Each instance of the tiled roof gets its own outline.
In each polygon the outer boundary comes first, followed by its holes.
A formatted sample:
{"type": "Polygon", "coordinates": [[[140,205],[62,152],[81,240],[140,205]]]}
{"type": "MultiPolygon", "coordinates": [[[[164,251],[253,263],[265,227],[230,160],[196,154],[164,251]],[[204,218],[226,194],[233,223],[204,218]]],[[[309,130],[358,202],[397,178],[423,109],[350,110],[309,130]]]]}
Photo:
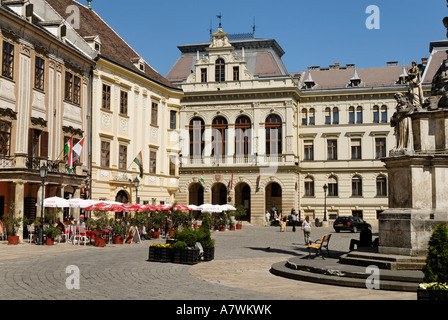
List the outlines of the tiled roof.
{"type": "Polygon", "coordinates": [[[71,5],[76,5],[80,11],[80,28],[76,30],[80,35],[86,39],[97,36],[99,36],[101,42],[100,55],[103,57],[144,76],[158,83],[176,90],[176,86],[162,76],[149,65],[145,61],[145,67],[143,72],[131,61],[141,56],[130,46],[93,10],[74,0],[45,0],[65,19],[69,18],[72,13],[66,11],[67,7],[71,5]]]}

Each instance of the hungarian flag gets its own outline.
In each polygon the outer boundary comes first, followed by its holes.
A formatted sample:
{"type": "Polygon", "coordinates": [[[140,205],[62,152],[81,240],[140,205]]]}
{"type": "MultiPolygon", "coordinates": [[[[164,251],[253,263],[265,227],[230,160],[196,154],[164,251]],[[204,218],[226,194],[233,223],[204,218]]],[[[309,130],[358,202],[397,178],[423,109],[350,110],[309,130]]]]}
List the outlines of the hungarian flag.
{"type": "Polygon", "coordinates": [[[231,179],[229,182],[229,191],[232,190],[233,186],[233,174],[232,172],[231,179]]]}
{"type": "Polygon", "coordinates": [[[74,151],[73,159],[72,161],[74,162],[78,160],[81,154],[82,148],[83,148],[83,144],[85,139],[83,138],[74,146],[73,147],[73,153],[74,151]]]}
{"type": "Polygon", "coordinates": [[[136,163],[139,169],[140,173],[140,178],[144,177],[143,176],[142,156],[142,152],[140,151],[133,161],[134,162],[136,163]]]}
{"type": "Polygon", "coordinates": [[[257,179],[257,192],[260,188],[261,180],[261,171],[259,171],[259,175],[257,179]]]}
{"type": "Polygon", "coordinates": [[[67,169],[70,173],[72,171],[73,167],[73,135],[67,142],[65,146],[65,152],[68,158],[67,165],[67,169]]]}
{"type": "Polygon", "coordinates": [[[203,174],[201,171],[201,177],[200,181],[203,183],[205,183],[203,176],[203,174]]]}

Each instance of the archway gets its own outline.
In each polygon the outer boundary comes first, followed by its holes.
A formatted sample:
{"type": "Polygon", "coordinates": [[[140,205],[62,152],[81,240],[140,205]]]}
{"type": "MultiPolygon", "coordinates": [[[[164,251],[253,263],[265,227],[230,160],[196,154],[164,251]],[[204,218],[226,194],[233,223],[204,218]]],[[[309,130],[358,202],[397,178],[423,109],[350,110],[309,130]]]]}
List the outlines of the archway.
{"type": "Polygon", "coordinates": [[[201,183],[194,183],[190,185],[188,190],[189,192],[189,204],[198,205],[198,206],[203,204],[204,202],[204,189],[201,183]]]}
{"type": "Polygon", "coordinates": [[[272,216],[274,212],[272,211],[277,211],[277,213],[280,217],[280,213],[282,213],[282,189],[281,187],[278,183],[274,182],[270,182],[265,188],[265,210],[269,210],[271,212],[271,216],[272,216]]]}
{"type": "Polygon", "coordinates": [[[243,219],[243,220],[248,221],[250,222],[251,214],[250,206],[251,200],[251,191],[250,187],[247,183],[241,182],[235,186],[235,205],[236,207],[241,206],[241,205],[245,207],[247,214],[243,219]]]}
{"type": "Polygon", "coordinates": [[[227,203],[227,190],[226,186],[222,183],[217,183],[213,185],[212,190],[212,204],[215,204],[222,205],[227,203]]]}
{"type": "MultiPolygon", "coordinates": [[[[115,201],[123,203],[129,203],[129,195],[126,191],[122,190],[121,190],[116,194],[115,201]]],[[[123,212],[115,212],[115,219],[122,219],[124,215],[123,212]]]]}

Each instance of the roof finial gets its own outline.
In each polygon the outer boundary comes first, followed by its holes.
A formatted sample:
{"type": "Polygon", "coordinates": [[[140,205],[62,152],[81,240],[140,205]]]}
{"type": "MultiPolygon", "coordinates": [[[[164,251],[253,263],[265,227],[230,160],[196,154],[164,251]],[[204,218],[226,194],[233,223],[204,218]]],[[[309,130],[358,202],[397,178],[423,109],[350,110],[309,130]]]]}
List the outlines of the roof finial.
{"type": "Polygon", "coordinates": [[[91,6],[92,0],[87,0],[87,5],[90,10],[91,8],[91,6]]]}
{"type": "Polygon", "coordinates": [[[218,15],[217,16],[219,20],[219,28],[222,28],[222,22],[221,24],[222,14],[221,13],[218,15]]]}

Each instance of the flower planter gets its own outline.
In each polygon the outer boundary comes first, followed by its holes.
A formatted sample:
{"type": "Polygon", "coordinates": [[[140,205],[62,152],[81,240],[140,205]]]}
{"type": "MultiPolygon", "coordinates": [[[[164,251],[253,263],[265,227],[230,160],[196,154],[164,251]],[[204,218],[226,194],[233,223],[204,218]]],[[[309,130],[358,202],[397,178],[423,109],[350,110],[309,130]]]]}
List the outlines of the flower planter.
{"type": "Polygon", "coordinates": [[[46,238],[46,245],[54,245],[54,239],[50,238],[46,238]]]}
{"type": "Polygon", "coordinates": [[[160,236],[160,232],[154,232],[156,231],[152,232],[152,234],[153,238],[154,238],[158,239],[160,236]]]}
{"type": "Polygon", "coordinates": [[[149,249],[149,255],[148,259],[149,261],[158,262],[171,262],[173,259],[173,249],[169,247],[150,246],[149,249]]]}
{"type": "Polygon", "coordinates": [[[448,291],[446,290],[437,290],[431,289],[429,290],[417,289],[417,300],[448,300],[448,291]]]}
{"type": "Polygon", "coordinates": [[[19,244],[19,236],[8,236],[8,244],[15,245],[19,244]]]}
{"type": "Polygon", "coordinates": [[[114,244],[123,244],[124,240],[123,237],[119,236],[116,236],[114,239],[114,244]]]}
{"type": "Polygon", "coordinates": [[[242,230],[242,224],[236,224],[236,229],[240,230],[241,228],[242,230]]]}
{"type": "Polygon", "coordinates": [[[229,229],[230,231],[234,231],[235,230],[235,226],[230,226],[229,229]]]}
{"type": "Polygon", "coordinates": [[[224,230],[225,232],[225,227],[219,227],[219,231],[223,232],[224,230]]]}
{"type": "Polygon", "coordinates": [[[214,259],[215,247],[204,247],[203,250],[203,261],[210,261],[214,259]]]}
{"type": "Polygon", "coordinates": [[[96,237],[95,240],[95,242],[94,246],[99,247],[105,247],[105,243],[106,239],[104,238],[100,238],[96,237]]]}
{"type": "Polygon", "coordinates": [[[183,249],[175,248],[174,251],[173,261],[174,263],[187,264],[196,264],[200,262],[200,255],[199,257],[200,250],[195,248],[187,248],[183,249]]]}

